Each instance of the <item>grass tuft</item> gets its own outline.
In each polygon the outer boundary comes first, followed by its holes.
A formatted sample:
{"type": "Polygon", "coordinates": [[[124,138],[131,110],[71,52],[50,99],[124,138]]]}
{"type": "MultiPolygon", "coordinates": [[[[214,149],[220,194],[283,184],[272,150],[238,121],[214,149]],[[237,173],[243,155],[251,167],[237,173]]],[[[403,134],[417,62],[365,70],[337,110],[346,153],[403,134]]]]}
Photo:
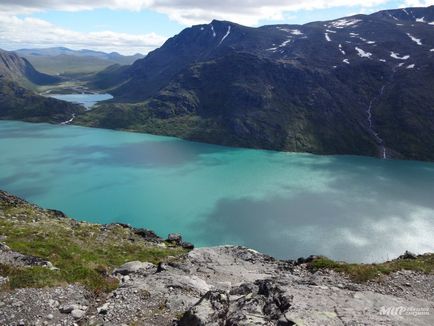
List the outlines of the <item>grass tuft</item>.
{"type": "Polygon", "coordinates": [[[21,204],[11,207],[0,202],[0,235],[5,237],[4,242],[13,250],[26,255],[36,256],[49,261],[60,270],[53,270],[43,267],[29,267],[25,268],[0,265],[0,276],[9,277],[8,285],[10,289],[26,287],[37,287],[56,286],[74,283],[83,284],[89,289],[97,293],[110,292],[118,286],[118,280],[109,276],[112,270],[126,262],[136,260],[157,263],[165,260],[169,256],[177,256],[188,252],[180,247],[159,246],[145,241],[130,229],[115,225],[105,226],[94,224],[78,222],[68,218],[56,218],[49,212],[28,204],[21,204]]]}
{"type": "Polygon", "coordinates": [[[430,274],[434,273],[434,254],[420,255],[415,259],[398,259],[382,263],[374,264],[352,264],[341,262],[337,262],[325,257],[320,257],[309,263],[309,267],[314,271],[322,269],[328,269],[343,273],[349,276],[354,282],[364,282],[401,270],[410,270],[430,274]]]}

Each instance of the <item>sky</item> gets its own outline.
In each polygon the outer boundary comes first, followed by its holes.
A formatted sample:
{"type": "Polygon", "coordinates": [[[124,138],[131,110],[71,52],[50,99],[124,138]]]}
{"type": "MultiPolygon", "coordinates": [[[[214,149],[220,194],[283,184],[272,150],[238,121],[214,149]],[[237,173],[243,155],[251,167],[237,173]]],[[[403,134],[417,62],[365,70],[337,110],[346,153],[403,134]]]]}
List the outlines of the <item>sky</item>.
{"type": "Polygon", "coordinates": [[[192,25],[208,23],[213,19],[226,20],[253,27],[270,24],[302,24],[313,21],[334,19],[359,13],[366,14],[385,9],[434,5],[434,0],[267,0],[221,0],[217,1],[195,0],[0,0],[0,48],[8,50],[62,46],[74,49],[90,49],[108,52],[116,51],[122,54],[146,53],[160,46],[170,37],[178,33],[183,29],[192,25]]]}

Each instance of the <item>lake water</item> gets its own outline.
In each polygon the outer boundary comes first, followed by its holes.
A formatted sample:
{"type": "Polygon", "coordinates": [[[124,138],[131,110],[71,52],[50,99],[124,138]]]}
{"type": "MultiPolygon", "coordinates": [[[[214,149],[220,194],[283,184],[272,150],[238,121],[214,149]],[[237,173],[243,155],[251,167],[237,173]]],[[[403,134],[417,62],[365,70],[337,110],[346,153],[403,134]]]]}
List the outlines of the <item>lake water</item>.
{"type": "Polygon", "coordinates": [[[283,258],[295,258],[312,254],[323,254],[332,258],[353,261],[375,261],[396,257],[407,249],[419,253],[434,250],[434,164],[410,161],[384,161],[372,158],[345,156],[321,156],[230,148],[184,141],[175,138],[88,128],[7,121],[1,121],[0,129],[0,188],[21,196],[44,207],[58,209],[75,218],[100,223],[122,222],[152,229],[164,236],[170,232],[181,232],[185,239],[199,245],[241,244],[283,258]]]}
{"type": "Polygon", "coordinates": [[[114,97],[111,95],[106,93],[98,94],[100,93],[95,93],[93,94],[50,94],[49,96],[57,99],[75,103],[81,104],[87,108],[88,109],[89,109],[97,103],[101,101],[112,99],[114,97]]]}

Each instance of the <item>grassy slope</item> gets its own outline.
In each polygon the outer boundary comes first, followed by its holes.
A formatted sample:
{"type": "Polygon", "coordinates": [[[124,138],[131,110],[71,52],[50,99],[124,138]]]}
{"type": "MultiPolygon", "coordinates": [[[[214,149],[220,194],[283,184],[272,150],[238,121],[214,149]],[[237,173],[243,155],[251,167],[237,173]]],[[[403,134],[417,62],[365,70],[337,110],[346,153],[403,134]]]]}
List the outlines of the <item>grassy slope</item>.
{"type": "Polygon", "coordinates": [[[398,259],[382,263],[374,264],[358,264],[354,263],[350,264],[342,262],[337,262],[324,257],[320,257],[312,261],[309,265],[312,270],[325,269],[330,269],[347,274],[354,282],[363,282],[401,270],[410,270],[434,274],[434,254],[418,255],[416,259],[398,259]]]}
{"type": "Polygon", "coordinates": [[[163,247],[145,241],[130,229],[117,225],[108,226],[79,222],[69,218],[62,218],[50,211],[42,209],[24,202],[12,203],[5,201],[0,195],[0,235],[7,237],[5,243],[13,250],[25,254],[40,257],[48,260],[60,270],[56,271],[42,267],[18,268],[0,265],[0,275],[9,277],[10,281],[8,285],[10,288],[54,286],[69,283],[78,283],[83,284],[95,292],[107,292],[117,287],[117,281],[109,276],[113,268],[126,262],[136,260],[157,263],[165,259],[169,256],[176,256],[186,252],[182,249],[168,246],[163,247]]]}

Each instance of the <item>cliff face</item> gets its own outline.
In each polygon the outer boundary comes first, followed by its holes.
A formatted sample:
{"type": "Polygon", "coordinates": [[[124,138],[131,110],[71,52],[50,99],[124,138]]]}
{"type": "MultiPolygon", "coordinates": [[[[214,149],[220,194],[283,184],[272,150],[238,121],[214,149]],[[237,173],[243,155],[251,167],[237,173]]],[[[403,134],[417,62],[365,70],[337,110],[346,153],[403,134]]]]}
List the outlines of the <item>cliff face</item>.
{"type": "Polygon", "coordinates": [[[397,260],[377,265],[350,265],[333,262],[322,257],[311,257],[294,261],[277,260],[247,248],[233,246],[193,249],[191,245],[183,242],[179,235],[171,234],[165,242],[150,230],[130,228],[127,224],[99,225],[76,221],[67,217],[62,212],[42,209],[4,192],[0,192],[0,281],[2,288],[0,295],[0,325],[72,325],[76,323],[86,325],[254,325],[347,325],[353,323],[367,325],[434,325],[434,294],[433,255],[416,256],[408,253],[397,260]]]}

